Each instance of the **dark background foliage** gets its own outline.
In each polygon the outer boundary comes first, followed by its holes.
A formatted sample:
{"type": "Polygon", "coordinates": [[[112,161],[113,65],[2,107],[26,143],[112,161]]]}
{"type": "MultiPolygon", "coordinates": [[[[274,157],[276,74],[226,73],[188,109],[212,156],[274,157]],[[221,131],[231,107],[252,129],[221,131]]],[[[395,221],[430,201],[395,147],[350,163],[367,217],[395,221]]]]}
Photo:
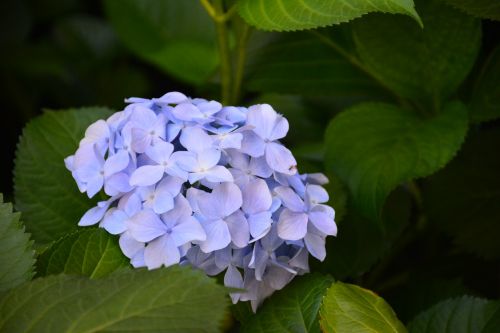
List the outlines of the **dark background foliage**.
{"type": "MultiPolygon", "coordinates": [[[[249,39],[245,80],[239,102],[244,105],[259,101],[272,104],[290,120],[290,130],[287,141],[299,160],[300,170],[325,172],[332,180],[329,190],[338,216],[339,237],[328,240],[328,255],[325,263],[313,262],[312,269],[375,291],[389,302],[405,324],[421,311],[446,298],[466,294],[492,299],[500,297],[500,131],[498,88],[500,84],[500,22],[491,20],[481,20],[482,33],[476,56],[464,80],[457,80],[457,87],[446,83],[443,94],[467,103],[470,121],[465,141],[454,158],[444,167],[429,173],[415,174],[396,182],[398,186],[383,205],[381,217],[375,222],[364,214],[368,208],[360,206],[348,184],[349,172],[335,164],[335,156],[323,167],[324,134],[329,121],[341,111],[361,101],[390,102],[395,100],[391,90],[342,59],[317,39],[326,36],[348,51],[353,49],[352,30],[359,39],[372,40],[363,25],[378,27],[374,34],[385,33],[381,14],[371,14],[350,23],[309,32],[265,33],[253,29],[249,39]],[[490,111],[476,95],[483,95],[491,90],[493,104],[490,111]]],[[[0,89],[3,117],[1,124],[2,146],[1,191],[10,202],[13,196],[12,174],[16,145],[24,125],[44,109],[61,109],[83,106],[104,106],[118,110],[123,107],[123,99],[130,96],[157,97],[168,91],[180,91],[192,96],[220,99],[219,85],[220,79],[216,71],[201,82],[184,78],[138,56],[118,36],[116,18],[110,20],[102,1],[64,0],[3,0],[0,5],[0,46],[0,89]]],[[[404,87],[394,87],[402,96],[409,99],[410,106],[426,115],[426,110],[436,107],[435,102],[419,95],[408,96],[404,87]]],[[[475,48],[466,45],[464,50],[450,50],[449,62],[460,62],[460,55],[475,48]]],[[[435,81],[420,82],[415,83],[424,90],[435,81]]],[[[407,24],[411,19],[398,15],[395,19],[407,24]]],[[[417,1],[417,11],[424,6],[425,1],[417,1]]],[[[446,39],[463,38],[452,33],[446,39]]],[[[422,66],[415,55],[415,67],[422,66]]],[[[424,61],[433,62],[434,54],[424,61]]],[[[326,149],[331,149],[327,136],[326,149]]]]}

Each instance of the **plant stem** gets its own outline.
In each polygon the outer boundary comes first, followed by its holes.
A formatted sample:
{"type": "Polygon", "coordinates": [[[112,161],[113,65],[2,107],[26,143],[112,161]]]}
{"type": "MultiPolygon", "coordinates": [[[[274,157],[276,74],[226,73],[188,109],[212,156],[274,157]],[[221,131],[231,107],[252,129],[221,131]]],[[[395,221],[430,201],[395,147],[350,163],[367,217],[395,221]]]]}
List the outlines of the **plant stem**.
{"type": "Polygon", "coordinates": [[[241,87],[243,79],[246,59],[246,48],[250,33],[250,27],[248,24],[244,23],[242,27],[242,31],[238,41],[237,53],[236,70],[234,80],[233,91],[231,103],[236,104],[239,102],[241,91],[241,87]]]}
{"type": "MultiPolygon", "coordinates": [[[[232,72],[229,46],[228,41],[228,37],[226,21],[227,20],[224,11],[224,7],[223,0],[215,0],[213,8],[215,13],[214,19],[216,27],[218,47],[219,47],[221,83],[221,99],[223,104],[227,104],[231,99],[232,72]],[[225,19],[216,19],[219,17],[223,17],[225,19]]],[[[203,4],[205,1],[201,0],[203,4]]]]}

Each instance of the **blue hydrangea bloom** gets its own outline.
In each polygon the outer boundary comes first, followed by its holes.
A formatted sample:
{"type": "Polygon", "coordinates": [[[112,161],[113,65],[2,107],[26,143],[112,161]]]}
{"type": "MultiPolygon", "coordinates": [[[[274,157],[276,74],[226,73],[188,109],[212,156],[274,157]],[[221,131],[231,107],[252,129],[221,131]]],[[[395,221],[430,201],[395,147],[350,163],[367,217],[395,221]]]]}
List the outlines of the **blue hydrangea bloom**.
{"type": "Polygon", "coordinates": [[[159,98],[128,98],[126,108],[105,120],[99,120],[89,126],[75,154],[64,159],[66,166],[71,172],[80,190],[91,197],[102,191],[109,197],[87,212],[79,222],[80,226],[98,225],[114,235],[119,235],[120,247],[133,266],[151,269],[177,264],[188,265],[204,270],[209,276],[224,273],[224,284],[242,291],[230,293],[233,302],[250,301],[254,311],[265,298],[282,288],[296,276],[308,272],[309,254],[320,260],[326,258],[325,237],[337,234],[334,209],[326,204],[329,195],[322,186],[329,181],[323,174],[299,174],[294,156],[279,140],[285,137],[289,129],[288,121],[268,104],[254,105],[248,108],[222,105],[215,101],[187,97],[180,92],[170,92],[159,98]]]}

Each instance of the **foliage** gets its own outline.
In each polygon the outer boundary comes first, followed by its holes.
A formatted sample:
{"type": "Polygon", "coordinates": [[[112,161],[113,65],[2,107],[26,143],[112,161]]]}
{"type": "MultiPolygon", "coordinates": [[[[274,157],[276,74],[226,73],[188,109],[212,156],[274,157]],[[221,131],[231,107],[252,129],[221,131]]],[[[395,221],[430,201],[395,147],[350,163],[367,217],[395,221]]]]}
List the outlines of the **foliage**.
{"type": "Polygon", "coordinates": [[[2,264],[0,267],[0,292],[7,290],[31,279],[33,275],[34,257],[34,252],[32,248],[33,241],[30,241],[29,234],[24,233],[24,227],[20,221],[20,213],[12,213],[12,205],[3,202],[3,195],[0,193],[0,261],[2,264]]]}
{"type": "Polygon", "coordinates": [[[0,332],[166,331],[297,332],[499,332],[500,322],[499,255],[500,143],[500,6],[496,0],[357,0],[353,1],[265,0],[107,0],[102,2],[75,0],[53,1],[5,0],[0,5],[5,17],[0,22],[0,40],[6,51],[0,54],[0,83],[4,110],[1,191],[16,208],[0,199],[0,332]],[[112,111],[104,107],[72,108],[81,105],[102,105],[123,110],[123,98],[138,96],[160,97],[163,92],[175,90],[236,105],[268,103],[290,120],[289,135],[282,141],[294,153],[300,172],[324,172],[331,180],[327,187],[339,234],[328,238],[326,260],[309,259],[311,273],[297,278],[263,302],[255,315],[248,305],[233,305],[230,319],[227,292],[216,280],[188,267],[171,267],[148,271],[127,267],[130,260],[123,255],[117,238],[98,228],[81,229],[76,225],[84,213],[103,197],[91,199],[81,193],[64,164],[64,158],[74,153],[90,122],[107,118],[112,111]]]}

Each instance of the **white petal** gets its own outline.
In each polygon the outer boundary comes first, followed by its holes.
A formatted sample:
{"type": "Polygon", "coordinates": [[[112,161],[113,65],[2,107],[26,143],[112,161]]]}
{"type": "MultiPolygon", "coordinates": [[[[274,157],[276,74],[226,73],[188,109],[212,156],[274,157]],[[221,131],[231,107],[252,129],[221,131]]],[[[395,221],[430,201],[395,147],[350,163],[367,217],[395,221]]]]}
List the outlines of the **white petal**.
{"type": "Polygon", "coordinates": [[[305,236],[307,232],[307,228],[308,216],[303,213],[295,213],[288,209],[284,209],[280,215],[277,227],[278,234],[282,239],[287,240],[297,240],[301,239],[305,236]]]}

